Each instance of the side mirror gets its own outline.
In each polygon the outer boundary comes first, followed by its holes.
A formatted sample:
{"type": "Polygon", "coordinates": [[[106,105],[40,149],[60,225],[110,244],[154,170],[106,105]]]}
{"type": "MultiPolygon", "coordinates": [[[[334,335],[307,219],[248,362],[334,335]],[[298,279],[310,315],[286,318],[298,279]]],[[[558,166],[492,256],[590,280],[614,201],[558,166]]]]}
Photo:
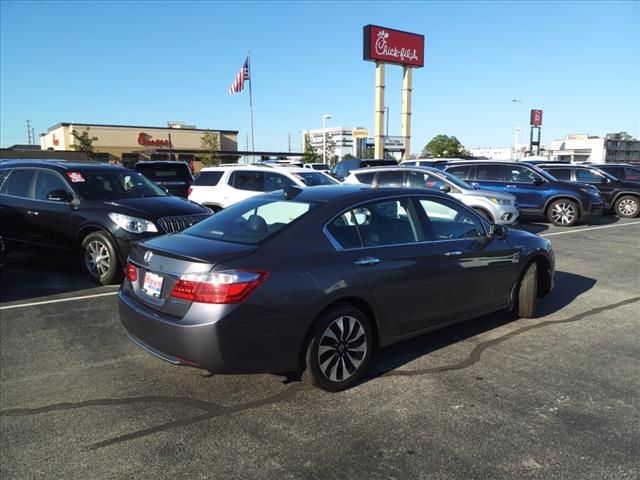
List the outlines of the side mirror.
{"type": "Polygon", "coordinates": [[[539,177],[536,176],[533,180],[533,184],[536,185],[540,185],[544,183],[545,183],[543,179],[539,177]]]}
{"type": "Polygon", "coordinates": [[[56,201],[61,202],[66,201],[70,201],[72,200],[72,196],[65,190],[63,189],[59,189],[61,190],[54,190],[50,192],[47,196],[47,199],[51,201],[56,201]]]}
{"type": "Polygon", "coordinates": [[[491,238],[504,239],[508,236],[509,232],[509,228],[503,225],[496,224],[492,224],[490,228],[489,235],[491,238]]]}
{"type": "Polygon", "coordinates": [[[445,184],[441,186],[440,186],[439,190],[444,193],[449,193],[451,191],[451,187],[449,185],[445,184]]]}

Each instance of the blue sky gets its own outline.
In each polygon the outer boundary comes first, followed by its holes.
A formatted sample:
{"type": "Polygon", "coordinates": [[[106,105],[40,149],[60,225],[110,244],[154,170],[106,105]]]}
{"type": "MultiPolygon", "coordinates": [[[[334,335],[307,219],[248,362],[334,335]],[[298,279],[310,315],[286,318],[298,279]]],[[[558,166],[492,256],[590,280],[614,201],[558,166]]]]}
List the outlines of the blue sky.
{"type": "MultiPolygon", "coordinates": [[[[227,90],[250,49],[256,149],[287,150],[289,135],[294,149],[300,145],[301,130],[322,127],[322,114],[332,114],[327,126],[363,126],[373,133],[374,63],[362,61],[362,26],[374,24],[425,35],[425,67],[413,72],[412,151],[418,153],[431,138],[440,133],[457,136],[466,147],[510,147],[516,126],[523,124],[528,139],[528,113],[531,108],[544,109],[543,144],[571,133],[603,134],[624,130],[640,138],[640,2],[549,2],[397,2],[375,1],[341,2],[153,2],[62,2],[0,1],[0,130],[2,147],[26,142],[26,119],[31,120],[37,135],[58,122],[72,122],[164,126],[168,120],[180,120],[203,128],[239,130],[239,148],[244,148],[249,125],[248,91],[229,96],[227,90]]],[[[386,102],[390,109],[390,135],[401,134],[401,67],[386,66],[386,102]]]]}

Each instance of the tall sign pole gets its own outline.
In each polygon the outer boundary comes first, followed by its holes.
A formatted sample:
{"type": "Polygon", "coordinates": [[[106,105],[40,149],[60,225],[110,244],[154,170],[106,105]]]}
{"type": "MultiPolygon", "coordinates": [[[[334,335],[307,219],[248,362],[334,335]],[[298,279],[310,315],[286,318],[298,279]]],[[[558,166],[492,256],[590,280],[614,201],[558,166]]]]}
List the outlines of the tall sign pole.
{"type": "Polygon", "coordinates": [[[402,157],[403,160],[408,160],[410,157],[411,131],[411,107],[412,85],[412,68],[405,66],[403,68],[402,104],[402,136],[404,140],[404,149],[402,157]]]}
{"type": "Polygon", "coordinates": [[[375,92],[374,143],[374,158],[384,158],[384,130],[385,108],[384,102],[385,84],[385,75],[384,64],[389,63],[403,66],[402,107],[402,135],[404,142],[403,159],[408,159],[410,155],[411,133],[411,106],[412,84],[412,69],[424,67],[424,36],[373,25],[365,25],[363,29],[363,59],[376,62],[375,92]]]}
{"type": "Polygon", "coordinates": [[[381,62],[376,62],[375,100],[374,143],[374,158],[380,159],[384,158],[384,126],[385,108],[384,104],[385,82],[385,64],[381,62]]]}

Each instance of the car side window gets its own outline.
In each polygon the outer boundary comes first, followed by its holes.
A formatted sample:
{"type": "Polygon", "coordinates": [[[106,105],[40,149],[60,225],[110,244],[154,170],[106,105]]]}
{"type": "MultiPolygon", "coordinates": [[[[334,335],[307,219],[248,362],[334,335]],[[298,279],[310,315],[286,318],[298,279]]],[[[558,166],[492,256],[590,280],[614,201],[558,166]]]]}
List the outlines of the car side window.
{"type": "Polygon", "coordinates": [[[448,168],[446,171],[451,174],[461,179],[465,180],[470,178],[471,170],[472,166],[455,166],[451,168],[448,168]]]}
{"type": "Polygon", "coordinates": [[[60,190],[69,191],[64,181],[59,176],[52,172],[43,171],[39,171],[36,181],[35,190],[35,199],[40,200],[47,200],[48,195],[53,191],[60,190]]]}
{"type": "Polygon", "coordinates": [[[27,198],[31,198],[31,187],[35,172],[33,170],[21,169],[14,169],[10,174],[4,183],[2,193],[19,197],[27,198]]]}
{"type": "Polygon", "coordinates": [[[571,181],[571,169],[567,168],[552,168],[554,169],[549,169],[548,172],[553,176],[559,180],[571,181]]]}
{"type": "Polygon", "coordinates": [[[213,171],[209,172],[201,172],[195,179],[193,185],[198,186],[213,186],[217,185],[222,176],[223,172],[219,171],[213,171]]]}
{"type": "Polygon", "coordinates": [[[519,166],[509,166],[506,169],[507,173],[506,182],[524,183],[529,184],[533,184],[538,176],[536,173],[525,167],[519,166]]]}
{"type": "Polygon", "coordinates": [[[582,182],[593,183],[602,183],[603,177],[594,172],[590,170],[579,168],[576,171],[576,181],[582,182]]]}
{"type": "Polygon", "coordinates": [[[376,173],[374,172],[367,172],[365,173],[360,173],[355,175],[359,182],[365,184],[370,184],[372,183],[376,173]]]}
{"type": "Polygon", "coordinates": [[[640,169],[635,168],[631,168],[625,167],[624,170],[624,179],[632,181],[640,181],[640,169]]]}
{"type": "Polygon", "coordinates": [[[264,191],[269,192],[282,189],[287,186],[292,185],[296,183],[289,178],[283,175],[274,172],[274,173],[269,172],[264,175],[264,191]]]}
{"type": "Polygon", "coordinates": [[[480,219],[462,207],[453,203],[438,199],[420,199],[420,204],[428,217],[430,226],[434,236],[435,241],[479,238],[486,235],[484,228],[480,219]]]}
{"type": "Polygon", "coordinates": [[[400,171],[387,171],[383,172],[379,172],[375,183],[380,186],[403,186],[404,182],[404,172],[400,171]]]}
{"type": "Polygon", "coordinates": [[[327,225],[327,229],[338,244],[344,249],[396,245],[416,242],[420,240],[419,225],[416,214],[407,198],[386,200],[369,203],[352,209],[339,216],[327,225]]]}
{"type": "Polygon", "coordinates": [[[233,172],[230,184],[234,188],[242,190],[265,192],[265,178],[264,172],[240,170],[242,171],[233,172]]]}
{"type": "Polygon", "coordinates": [[[501,165],[476,165],[476,180],[499,181],[505,181],[505,166],[501,165]]]}

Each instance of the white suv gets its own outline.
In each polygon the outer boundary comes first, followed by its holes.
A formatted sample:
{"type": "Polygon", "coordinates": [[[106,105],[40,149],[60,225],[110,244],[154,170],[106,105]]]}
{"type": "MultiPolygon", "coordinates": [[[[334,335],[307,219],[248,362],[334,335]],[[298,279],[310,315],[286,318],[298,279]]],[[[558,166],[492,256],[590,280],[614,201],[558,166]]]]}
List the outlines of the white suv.
{"type": "MultiPolygon", "coordinates": [[[[370,167],[351,171],[349,175],[345,180],[344,184],[369,184],[375,187],[403,187],[428,189],[447,193],[471,208],[493,223],[508,225],[514,224],[519,219],[519,212],[516,201],[516,197],[507,193],[476,189],[467,183],[448,173],[434,168],[415,166],[405,166],[401,165],[396,167],[370,167]]],[[[435,212],[436,216],[443,212],[435,212]]]]}
{"type": "Polygon", "coordinates": [[[210,167],[202,169],[192,185],[188,196],[189,200],[193,201],[210,208],[215,212],[223,209],[242,200],[263,193],[282,189],[287,186],[292,185],[303,187],[339,184],[333,178],[321,172],[303,168],[258,166],[248,165],[237,165],[221,167],[210,167]]]}

